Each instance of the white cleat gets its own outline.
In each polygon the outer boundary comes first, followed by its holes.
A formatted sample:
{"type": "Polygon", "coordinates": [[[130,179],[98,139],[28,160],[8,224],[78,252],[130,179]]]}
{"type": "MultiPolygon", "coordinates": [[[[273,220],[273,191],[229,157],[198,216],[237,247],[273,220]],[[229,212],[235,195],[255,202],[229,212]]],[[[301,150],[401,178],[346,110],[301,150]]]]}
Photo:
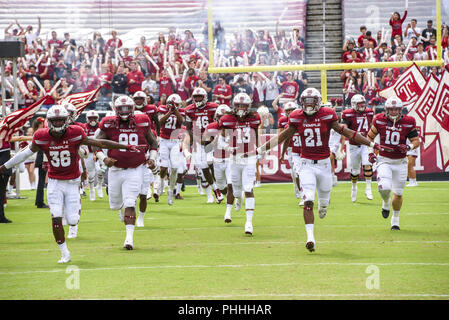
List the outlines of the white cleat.
{"type": "Polygon", "coordinates": [[[90,197],[90,201],[95,201],[96,196],[95,195],[95,189],[93,188],[92,187],[89,191],[90,197]]]}
{"type": "Polygon", "coordinates": [[[167,195],[168,193],[168,205],[171,205],[169,206],[173,205],[173,192],[172,190],[168,190],[167,195]]]}
{"type": "Polygon", "coordinates": [[[224,220],[225,223],[231,223],[232,221],[230,212],[229,214],[227,213],[225,213],[224,220]]]}
{"type": "Polygon", "coordinates": [[[104,195],[103,194],[103,188],[101,186],[97,186],[96,188],[98,197],[101,199],[102,199],[104,195]]]}
{"type": "Polygon", "coordinates": [[[295,189],[295,195],[297,199],[300,199],[301,195],[300,191],[297,189],[295,189]]]}
{"type": "Polygon", "coordinates": [[[140,216],[140,214],[136,221],[136,227],[144,227],[144,220],[143,216],[140,216]]]}
{"type": "Polygon", "coordinates": [[[261,181],[256,181],[254,187],[257,188],[261,186],[261,181]]]}
{"type": "Polygon", "coordinates": [[[57,262],[60,264],[67,263],[71,261],[71,258],[70,253],[67,255],[62,255],[61,259],[57,262]]]}
{"type": "Polygon", "coordinates": [[[338,179],[336,175],[333,175],[333,187],[336,187],[338,184],[338,179]]]}
{"type": "Polygon", "coordinates": [[[253,234],[253,227],[252,223],[247,221],[245,225],[245,234],[253,235],[251,234],[253,234]]]}
{"type": "Polygon", "coordinates": [[[370,190],[365,190],[365,194],[368,200],[373,200],[373,198],[372,191],[370,190]]]}
{"type": "Polygon", "coordinates": [[[351,198],[352,202],[356,202],[357,198],[357,188],[354,189],[353,187],[351,193],[351,198]]]}
{"type": "Polygon", "coordinates": [[[201,186],[202,185],[199,185],[197,186],[198,190],[198,194],[200,195],[204,195],[205,194],[201,186]]]}
{"type": "Polygon", "coordinates": [[[304,199],[301,199],[299,203],[299,206],[304,206],[304,201],[305,203],[304,199]]]}
{"type": "Polygon", "coordinates": [[[210,204],[215,202],[214,198],[211,194],[209,197],[208,195],[207,203],[210,204]]]}
{"type": "Polygon", "coordinates": [[[410,187],[417,187],[418,185],[418,183],[416,182],[410,182],[405,186],[410,187]]]}
{"type": "Polygon", "coordinates": [[[126,238],[124,243],[123,247],[128,250],[133,250],[133,240],[131,239],[126,238]]]}
{"type": "Polygon", "coordinates": [[[319,207],[319,216],[321,219],[325,218],[325,217],[327,213],[327,207],[319,207]]]}
{"type": "Polygon", "coordinates": [[[74,225],[76,226],[69,226],[69,231],[67,237],[68,238],[70,239],[75,238],[77,237],[78,225],[74,225]]]}
{"type": "Polygon", "coordinates": [[[235,211],[240,211],[241,207],[242,199],[238,197],[236,197],[234,203],[234,207],[235,211]]]}

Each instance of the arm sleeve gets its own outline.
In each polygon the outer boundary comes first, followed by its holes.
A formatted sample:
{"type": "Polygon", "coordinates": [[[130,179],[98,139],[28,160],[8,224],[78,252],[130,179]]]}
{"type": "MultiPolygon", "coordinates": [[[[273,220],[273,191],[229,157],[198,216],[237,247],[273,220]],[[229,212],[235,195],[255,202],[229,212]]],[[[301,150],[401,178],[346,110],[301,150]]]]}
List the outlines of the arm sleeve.
{"type": "Polygon", "coordinates": [[[12,158],[3,165],[7,168],[5,169],[9,169],[23,162],[28,158],[33,155],[34,152],[29,148],[29,146],[22,151],[18,153],[12,158]]]}

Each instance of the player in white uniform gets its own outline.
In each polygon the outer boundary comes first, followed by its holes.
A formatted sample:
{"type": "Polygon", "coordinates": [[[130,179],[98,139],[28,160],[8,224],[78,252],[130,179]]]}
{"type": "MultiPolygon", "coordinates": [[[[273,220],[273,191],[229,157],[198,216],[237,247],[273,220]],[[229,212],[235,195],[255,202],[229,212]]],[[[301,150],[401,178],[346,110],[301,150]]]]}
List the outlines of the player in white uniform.
{"type": "MultiPolygon", "coordinates": [[[[406,187],[417,187],[418,185],[416,177],[416,172],[414,168],[415,167],[416,159],[418,158],[419,152],[419,146],[417,149],[411,150],[407,152],[408,164],[408,178],[409,182],[406,187]]],[[[408,138],[407,140],[407,144],[410,144],[410,140],[408,138]]]]}

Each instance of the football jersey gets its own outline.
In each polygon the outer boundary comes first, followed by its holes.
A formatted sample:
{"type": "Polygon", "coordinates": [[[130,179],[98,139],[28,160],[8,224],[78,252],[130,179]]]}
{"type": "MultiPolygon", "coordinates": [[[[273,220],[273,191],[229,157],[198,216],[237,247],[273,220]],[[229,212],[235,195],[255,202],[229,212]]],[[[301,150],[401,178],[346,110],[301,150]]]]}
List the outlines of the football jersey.
{"type": "Polygon", "coordinates": [[[186,122],[192,122],[192,130],[194,134],[199,133],[203,134],[206,128],[210,123],[214,122],[214,118],[215,112],[218,106],[216,103],[209,102],[202,108],[197,108],[195,104],[191,104],[185,108],[186,122]]]}
{"type": "Polygon", "coordinates": [[[329,140],[331,127],[331,123],[338,120],[336,113],[332,108],[325,107],[321,107],[318,112],[311,116],[307,116],[302,110],[296,110],[291,113],[289,117],[289,126],[294,126],[301,139],[301,158],[304,158],[312,160],[321,160],[330,157],[329,140]]]}
{"type": "MultiPolygon", "coordinates": [[[[99,128],[99,123],[98,123],[94,126],[93,127],[89,124],[88,123],[84,123],[84,129],[87,137],[92,138],[94,138],[96,130],[99,128]]],[[[92,152],[92,150],[91,146],[88,146],[89,153],[90,152],[92,152]]]]}
{"type": "MultiPolygon", "coordinates": [[[[219,122],[215,121],[211,123],[206,127],[205,136],[207,141],[221,134],[221,131],[219,122]]],[[[225,159],[229,157],[229,153],[222,149],[218,149],[217,147],[214,148],[214,152],[213,154],[214,158],[223,159],[225,159]]]]}
{"type": "MultiPolygon", "coordinates": [[[[178,134],[172,136],[173,132],[178,129],[181,129],[182,123],[183,122],[179,123],[175,114],[173,112],[167,119],[164,124],[161,125],[160,130],[160,137],[166,139],[176,139],[178,138],[178,134]]],[[[168,112],[168,107],[165,105],[160,105],[160,106],[157,111],[162,116],[167,114],[168,112]]],[[[184,116],[184,110],[182,109],[177,110],[181,113],[181,116],[184,116]]]]}
{"type": "Polygon", "coordinates": [[[48,128],[42,128],[36,131],[33,137],[33,144],[37,145],[45,154],[49,162],[49,166],[48,177],[53,179],[64,180],[76,179],[80,176],[79,163],[79,157],[78,150],[81,143],[86,136],[84,129],[75,125],[69,125],[64,134],[61,138],[56,138],[51,135],[48,128]]]}
{"type": "Polygon", "coordinates": [[[235,148],[234,154],[238,153],[239,154],[254,152],[256,148],[256,134],[261,123],[260,117],[256,112],[255,114],[251,114],[242,119],[239,118],[234,115],[226,114],[220,118],[219,128],[229,129],[233,130],[232,134],[230,137],[229,143],[231,148],[235,148]]]}
{"type": "Polygon", "coordinates": [[[416,135],[410,135],[411,131],[416,131],[416,122],[414,118],[410,116],[404,115],[393,125],[393,121],[388,118],[385,113],[377,114],[373,121],[373,125],[377,130],[380,136],[380,145],[383,145],[394,148],[394,150],[390,152],[384,151],[380,151],[379,155],[382,156],[393,159],[400,159],[406,157],[406,152],[404,153],[401,152],[394,147],[398,146],[400,144],[405,144],[408,137],[412,138],[416,135]]]}
{"type": "MultiPolygon", "coordinates": [[[[349,129],[356,131],[365,137],[366,137],[368,132],[371,127],[372,120],[374,116],[374,111],[370,108],[366,108],[363,112],[359,112],[351,108],[352,109],[347,109],[342,112],[342,121],[347,125],[349,129]]],[[[349,140],[349,143],[353,145],[360,145],[353,141],[354,140],[349,140]]]]}
{"type": "Polygon", "coordinates": [[[137,108],[137,105],[135,109],[137,111],[138,111],[142,112],[148,116],[150,120],[150,129],[156,129],[156,126],[153,120],[154,115],[157,115],[158,109],[156,105],[146,105],[142,108],[137,108]]]}
{"type": "MultiPolygon", "coordinates": [[[[291,151],[293,154],[297,154],[299,155],[301,151],[301,141],[300,136],[298,132],[295,132],[290,141],[289,147],[291,147],[291,151]]],[[[287,129],[288,125],[288,118],[287,116],[283,116],[279,118],[278,123],[278,127],[280,128],[287,129]]]]}
{"type": "MultiPolygon", "coordinates": [[[[120,120],[115,116],[104,117],[101,121],[100,128],[106,135],[108,140],[114,141],[126,145],[147,145],[146,135],[150,129],[150,120],[146,114],[138,114],[133,116],[133,121],[124,122],[120,120]]],[[[108,157],[118,160],[113,166],[120,168],[135,168],[144,163],[145,161],[145,151],[140,149],[140,152],[132,151],[125,149],[116,149],[112,150],[108,150],[108,157]]]]}

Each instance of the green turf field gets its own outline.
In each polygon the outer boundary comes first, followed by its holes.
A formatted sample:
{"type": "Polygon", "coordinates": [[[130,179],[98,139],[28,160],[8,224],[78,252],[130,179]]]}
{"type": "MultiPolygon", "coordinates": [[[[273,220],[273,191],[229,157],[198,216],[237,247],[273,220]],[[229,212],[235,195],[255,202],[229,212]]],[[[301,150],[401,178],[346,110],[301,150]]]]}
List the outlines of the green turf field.
{"type": "Polygon", "coordinates": [[[359,201],[354,205],[350,200],[350,184],[344,183],[333,189],[327,217],[322,221],[315,213],[315,235],[318,250],[312,254],[305,249],[306,238],[302,213],[293,194],[293,185],[263,185],[255,190],[256,206],[253,223],[255,234],[251,237],[244,235],[245,211],[233,212],[233,222],[226,226],[223,221],[225,205],[206,204],[206,196],[198,196],[196,187],[188,187],[184,195],[185,200],[176,200],[174,206],[168,207],[165,195],[157,205],[150,199],[144,228],[136,228],[134,239],[135,251],[126,251],[122,247],[125,236],[124,225],[119,222],[118,213],[109,210],[106,199],[91,202],[84,197],[82,215],[77,239],[66,240],[73,260],[67,265],[57,265],[61,253],[53,239],[49,210],[34,208],[34,192],[23,192],[27,200],[9,200],[6,210],[7,217],[13,220],[13,224],[0,224],[0,299],[449,299],[449,183],[420,183],[419,187],[405,190],[403,208],[400,219],[401,231],[390,231],[390,219],[383,219],[380,210],[380,198],[376,191],[373,201],[366,200],[363,193],[364,183],[359,183],[359,201]]]}

